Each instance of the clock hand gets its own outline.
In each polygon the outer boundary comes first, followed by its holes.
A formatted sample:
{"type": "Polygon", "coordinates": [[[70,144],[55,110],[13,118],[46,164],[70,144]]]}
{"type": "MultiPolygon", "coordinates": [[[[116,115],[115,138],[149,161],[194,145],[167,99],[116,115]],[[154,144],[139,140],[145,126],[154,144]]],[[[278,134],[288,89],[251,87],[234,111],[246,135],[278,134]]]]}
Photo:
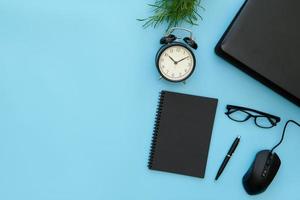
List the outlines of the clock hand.
{"type": "Polygon", "coordinates": [[[177,63],[178,63],[188,58],[189,56],[186,57],[176,62],[177,63]]]}
{"type": "Polygon", "coordinates": [[[170,59],[175,63],[173,64],[175,64],[179,63],[175,61],[171,56],[167,54],[170,59]]]}

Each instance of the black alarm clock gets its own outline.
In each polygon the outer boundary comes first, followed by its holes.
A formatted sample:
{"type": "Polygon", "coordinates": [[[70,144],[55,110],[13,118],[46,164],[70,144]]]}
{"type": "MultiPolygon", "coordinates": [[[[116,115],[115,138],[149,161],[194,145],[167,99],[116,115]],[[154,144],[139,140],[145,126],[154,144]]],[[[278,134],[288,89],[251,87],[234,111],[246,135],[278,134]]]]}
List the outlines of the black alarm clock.
{"type": "Polygon", "coordinates": [[[156,57],[156,65],[157,69],[161,76],[161,77],[168,81],[175,82],[183,82],[190,77],[193,73],[196,65],[196,61],[195,56],[192,49],[197,49],[198,45],[193,39],[191,31],[187,29],[178,27],[174,27],[169,30],[165,36],[161,38],[160,42],[163,46],[158,50],[156,57]],[[172,32],[175,30],[183,30],[189,32],[191,36],[183,38],[184,42],[178,41],[178,39],[172,32]]]}

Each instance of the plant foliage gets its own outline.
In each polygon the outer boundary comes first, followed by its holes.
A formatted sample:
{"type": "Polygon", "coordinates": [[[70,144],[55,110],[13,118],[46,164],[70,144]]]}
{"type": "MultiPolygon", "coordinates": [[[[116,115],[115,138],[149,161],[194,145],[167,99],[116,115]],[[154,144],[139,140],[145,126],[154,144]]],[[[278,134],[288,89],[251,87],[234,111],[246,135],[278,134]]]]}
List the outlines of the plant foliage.
{"type": "Polygon", "coordinates": [[[156,27],[161,24],[165,22],[168,24],[168,28],[175,26],[177,26],[184,22],[186,22],[192,25],[197,25],[197,22],[200,17],[201,21],[202,19],[201,15],[198,12],[198,7],[205,9],[200,5],[201,1],[202,0],[156,0],[154,4],[149,4],[149,6],[153,8],[153,15],[147,18],[141,19],[137,19],[140,21],[144,21],[143,27],[146,28],[151,26],[155,28],[156,27]]]}

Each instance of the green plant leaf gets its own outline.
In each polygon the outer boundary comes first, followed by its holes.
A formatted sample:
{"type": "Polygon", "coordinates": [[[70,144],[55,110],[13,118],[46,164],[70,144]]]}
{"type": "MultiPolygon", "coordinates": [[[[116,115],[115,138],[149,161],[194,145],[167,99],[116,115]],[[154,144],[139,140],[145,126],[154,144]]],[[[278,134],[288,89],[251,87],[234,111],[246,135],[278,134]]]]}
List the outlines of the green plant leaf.
{"type": "Polygon", "coordinates": [[[202,0],[156,0],[154,4],[149,4],[147,5],[153,8],[152,13],[153,11],[153,15],[147,18],[137,19],[138,21],[142,21],[144,22],[143,27],[146,28],[151,26],[155,28],[156,27],[164,23],[165,21],[168,25],[168,29],[174,26],[180,25],[181,23],[186,22],[192,25],[197,25],[198,19],[202,20],[202,16],[198,13],[198,8],[205,10],[203,6],[200,5],[201,1],[202,0]]]}

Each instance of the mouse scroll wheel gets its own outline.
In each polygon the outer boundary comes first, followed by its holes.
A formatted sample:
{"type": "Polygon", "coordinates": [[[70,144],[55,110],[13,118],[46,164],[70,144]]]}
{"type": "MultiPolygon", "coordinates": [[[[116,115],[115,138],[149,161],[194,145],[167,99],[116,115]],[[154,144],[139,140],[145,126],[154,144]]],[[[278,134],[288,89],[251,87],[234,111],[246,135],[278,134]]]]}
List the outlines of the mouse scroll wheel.
{"type": "Polygon", "coordinates": [[[266,164],[267,166],[271,165],[272,161],[272,156],[271,156],[267,159],[266,164]]]}

